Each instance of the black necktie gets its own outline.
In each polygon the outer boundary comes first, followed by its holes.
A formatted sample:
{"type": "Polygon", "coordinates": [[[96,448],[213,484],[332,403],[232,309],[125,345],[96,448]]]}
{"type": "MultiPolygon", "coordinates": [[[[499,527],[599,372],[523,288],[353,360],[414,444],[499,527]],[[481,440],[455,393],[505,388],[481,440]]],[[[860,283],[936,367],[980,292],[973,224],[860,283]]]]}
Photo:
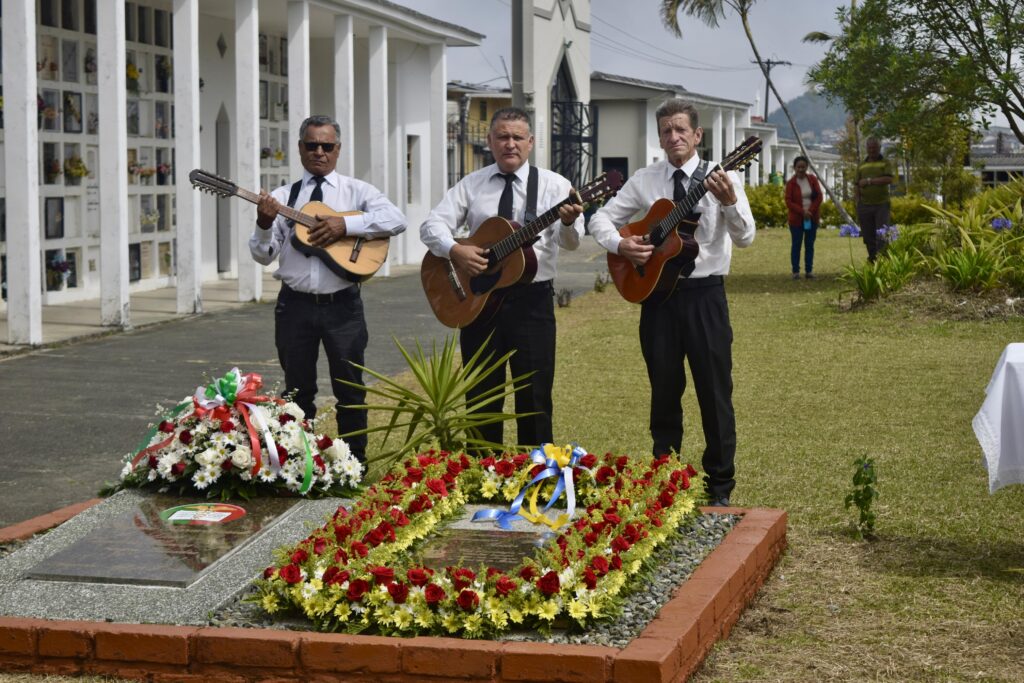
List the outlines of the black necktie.
{"type": "Polygon", "coordinates": [[[685,198],[687,189],[686,186],[686,181],[687,175],[682,169],[678,169],[673,173],[674,183],[674,190],[673,201],[677,202],[681,201],[685,198]]]}
{"type": "Polygon", "coordinates": [[[309,199],[310,202],[315,201],[323,201],[322,183],[326,180],[323,176],[313,176],[313,180],[316,184],[316,186],[312,192],[309,199]]]}
{"type": "Polygon", "coordinates": [[[508,174],[498,174],[505,182],[505,186],[501,195],[498,206],[498,216],[512,221],[513,215],[513,194],[512,185],[516,174],[510,173],[508,174]]]}

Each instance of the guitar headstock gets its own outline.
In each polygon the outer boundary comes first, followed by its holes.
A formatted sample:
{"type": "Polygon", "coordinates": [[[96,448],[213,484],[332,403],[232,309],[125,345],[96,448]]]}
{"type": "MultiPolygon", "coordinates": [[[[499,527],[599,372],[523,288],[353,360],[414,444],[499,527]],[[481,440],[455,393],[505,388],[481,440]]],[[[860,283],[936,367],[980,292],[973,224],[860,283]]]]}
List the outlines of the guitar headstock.
{"type": "Polygon", "coordinates": [[[238,191],[237,185],[231,181],[199,169],[194,169],[189,174],[189,179],[191,183],[196,189],[207,192],[222,197],[230,197],[236,195],[238,191]]]}
{"type": "Polygon", "coordinates": [[[738,146],[722,161],[721,166],[724,171],[737,170],[741,170],[754,161],[757,154],[759,154],[762,148],[762,142],[760,138],[756,136],[750,136],[738,146]]]}
{"type": "Polygon", "coordinates": [[[598,177],[577,191],[578,192],[584,204],[592,204],[613,197],[622,186],[624,182],[622,174],[616,170],[609,170],[598,177]]]}

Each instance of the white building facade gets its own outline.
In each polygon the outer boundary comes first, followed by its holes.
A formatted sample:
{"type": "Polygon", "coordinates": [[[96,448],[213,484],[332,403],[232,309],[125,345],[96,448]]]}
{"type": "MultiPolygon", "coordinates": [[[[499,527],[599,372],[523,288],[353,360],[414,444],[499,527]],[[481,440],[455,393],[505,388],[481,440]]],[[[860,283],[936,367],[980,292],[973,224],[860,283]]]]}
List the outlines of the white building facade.
{"type": "MultiPolygon", "coordinates": [[[[176,285],[179,313],[202,312],[202,282],[220,278],[237,279],[239,301],[259,300],[263,273],[248,255],[247,242],[255,220],[255,205],[239,199],[218,199],[192,190],[187,173],[198,167],[230,179],[246,190],[269,189],[290,182],[302,172],[296,150],[300,122],[310,114],[332,114],[343,127],[339,171],[377,185],[417,226],[446,190],[445,84],[448,47],[479,45],[482,35],[381,0],[42,0],[4,3],[2,16],[3,62],[2,213],[0,247],[10,344],[41,343],[41,305],[100,297],[102,324],[131,326],[130,292],[176,285]]],[[[392,240],[388,264],[416,263],[424,252],[414,229],[392,240]]]]}

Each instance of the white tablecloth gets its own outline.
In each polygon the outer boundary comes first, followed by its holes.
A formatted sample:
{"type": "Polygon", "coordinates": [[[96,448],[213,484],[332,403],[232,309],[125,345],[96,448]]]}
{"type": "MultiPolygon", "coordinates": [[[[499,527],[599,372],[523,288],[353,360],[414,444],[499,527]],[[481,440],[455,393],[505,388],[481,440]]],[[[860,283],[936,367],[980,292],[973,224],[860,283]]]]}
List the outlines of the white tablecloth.
{"type": "Polygon", "coordinates": [[[982,407],[973,420],[974,431],[983,450],[989,475],[990,494],[1007,484],[1024,483],[1024,343],[1011,343],[1002,353],[986,391],[987,395],[982,407]]]}

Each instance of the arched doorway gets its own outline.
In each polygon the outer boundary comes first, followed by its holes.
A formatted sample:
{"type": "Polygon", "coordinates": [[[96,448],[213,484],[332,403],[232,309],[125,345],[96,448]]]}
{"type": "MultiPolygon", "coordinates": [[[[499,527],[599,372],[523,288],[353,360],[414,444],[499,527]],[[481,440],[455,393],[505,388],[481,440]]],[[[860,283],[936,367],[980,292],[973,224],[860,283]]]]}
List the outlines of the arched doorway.
{"type": "Polygon", "coordinates": [[[575,187],[580,187],[594,178],[596,170],[597,110],[591,105],[579,101],[567,59],[564,54],[551,89],[551,169],[570,180],[575,187]]]}

